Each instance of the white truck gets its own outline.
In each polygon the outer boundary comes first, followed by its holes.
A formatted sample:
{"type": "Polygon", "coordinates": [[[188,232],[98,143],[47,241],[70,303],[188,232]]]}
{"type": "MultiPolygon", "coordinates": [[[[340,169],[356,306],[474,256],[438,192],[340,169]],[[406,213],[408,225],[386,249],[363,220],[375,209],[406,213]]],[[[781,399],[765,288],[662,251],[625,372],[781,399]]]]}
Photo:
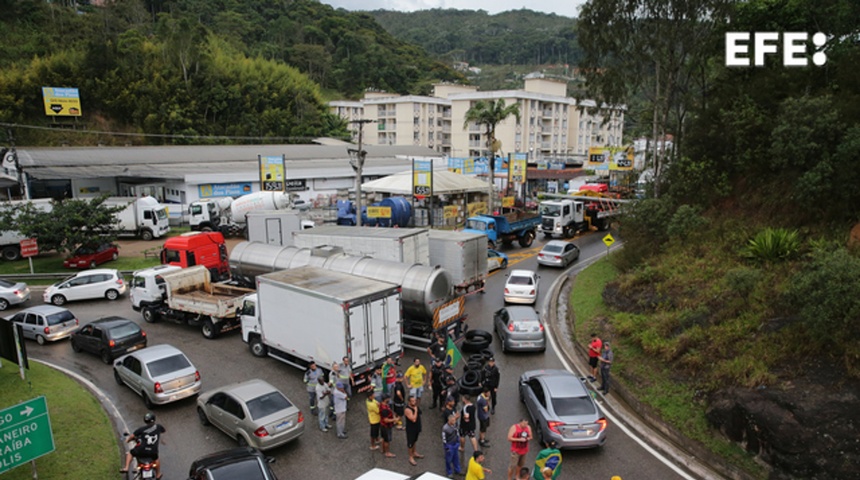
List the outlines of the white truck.
{"type": "MultiPolygon", "coordinates": [[[[10,261],[21,259],[20,245],[20,241],[26,238],[20,232],[8,230],[0,232],[0,253],[3,259],[10,261]]],[[[34,200],[13,200],[0,202],[0,209],[5,210],[9,209],[13,210],[13,216],[15,210],[20,208],[27,203],[32,203],[34,208],[47,212],[52,211],[53,205],[51,199],[36,199],[34,200]]]]}
{"type": "Polygon", "coordinates": [[[246,295],[253,292],[251,289],[211,282],[209,269],[202,265],[185,268],[168,265],[162,265],[134,272],[130,293],[132,308],[136,311],[140,311],[145,321],[151,323],[162,319],[182,324],[186,323],[193,326],[201,326],[202,335],[209,339],[216,338],[220,333],[241,327],[238,312],[246,295]]]}
{"type": "Polygon", "coordinates": [[[439,266],[446,270],[451,276],[455,291],[459,294],[464,294],[482,290],[488,274],[487,259],[488,242],[486,234],[453,231],[431,230],[429,234],[430,260],[430,266],[439,266]]]}
{"type": "Polygon", "coordinates": [[[314,221],[307,219],[303,213],[293,210],[280,210],[274,211],[262,210],[249,212],[246,217],[247,221],[248,240],[275,245],[288,246],[293,245],[293,233],[316,227],[314,221]]]}
{"type": "Polygon", "coordinates": [[[116,213],[116,217],[119,221],[116,232],[120,236],[135,236],[148,241],[166,235],[170,229],[167,208],[150,195],[142,197],[108,197],[103,204],[109,206],[125,206],[125,209],[116,213]]]}
{"type": "Polygon", "coordinates": [[[203,231],[219,231],[226,236],[239,236],[245,233],[247,225],[246,217],[249,212],[259,210],[285,210],[291,207],[290,196],[283,192],[260,191],[244,195],[237,198],[225,197],[206,199],[192,202],[189,207],[190,213],[189,222],[192,230],[203,231]]]}
{"type": "Polygon", "coordinates": [[[430,265],[430,234],[428,229],[418,228],[384,228],[341,226],[327,226],[316,227],[310,231],[298,231],[293,234],[292,245],[302,248],[312,248],[323,245],[337,246],[342,248],[345,254],[359,257],[368,256],[379,259],[411,264],[430,265]]]}
{"type": "Polygon", "coordinates": [[[620,214],[620,205],[626,201],[606,197],[601,194],[592,192],[587,195],[582,192],[578,192],[582,195],[570,196],[559,195],[557,199],[542,201],[540,205],[541,222],[539,229],[548,239],[556,235],[566,238],[570,238],[581,232],[587,231],[594,227],[601,231],[609,229],[612,217],[620,214]]]}
{"type": "Polygon", "coordinates": [[[348,274],[307,266],[256,276],[257,293],[246,297],[241,312],[242,338],[249,346],[252,354],[259,357],[268,356],[304,370],[310,361],[327,370],[347,356],[357,377],[371,372],[388,358],[399,358],[402,354],[401,288],[397,285],[348,274]]]}

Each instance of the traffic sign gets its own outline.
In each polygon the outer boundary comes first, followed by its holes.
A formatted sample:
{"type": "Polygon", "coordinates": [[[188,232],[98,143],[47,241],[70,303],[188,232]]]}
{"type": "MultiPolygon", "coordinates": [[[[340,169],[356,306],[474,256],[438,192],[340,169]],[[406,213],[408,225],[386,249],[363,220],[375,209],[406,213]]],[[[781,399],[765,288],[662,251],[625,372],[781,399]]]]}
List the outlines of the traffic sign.
{"type": "Polygon", "coordinates": [[[611,247],[612,244],[614,244],[615,240],[611,235],[612,234],[608,234],[602,239],[607,248],[611,247]]]}
{"type": "Polygon", "coordinates": [[[55,447],[45,397],[41,396],[0,411],[0,474],[54,451],[55,447]]]}
{"type": "Polygon", "coordinates": [[[21,256],[25,258],[34,256],[38,255],[38,246],[37,239],[33,238],[27,238],[29,239],[24,239],[19,242],[21,254],[21,256]]]}

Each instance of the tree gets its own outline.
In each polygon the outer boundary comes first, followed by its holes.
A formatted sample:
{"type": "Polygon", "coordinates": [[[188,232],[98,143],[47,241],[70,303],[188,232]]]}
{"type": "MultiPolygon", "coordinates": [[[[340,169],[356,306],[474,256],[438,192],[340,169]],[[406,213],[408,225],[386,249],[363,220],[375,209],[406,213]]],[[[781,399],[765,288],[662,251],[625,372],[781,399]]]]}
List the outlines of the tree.
{"type": "Polygon", "coordinates": [[[489,161],[489,177],[490,191],[488,207],[489,212],[493,213],[494,174],[495,133],[497,125],[505,120],[512,115],[519,121],[521,117],[518,103],[513,104],[508,106],[502,98],[497,100],[479,101],[466,112],[463,128],[466,129],[470,123],[475,123],[486,127],[487,146],[489,153],[488,157],[489,161]]]}

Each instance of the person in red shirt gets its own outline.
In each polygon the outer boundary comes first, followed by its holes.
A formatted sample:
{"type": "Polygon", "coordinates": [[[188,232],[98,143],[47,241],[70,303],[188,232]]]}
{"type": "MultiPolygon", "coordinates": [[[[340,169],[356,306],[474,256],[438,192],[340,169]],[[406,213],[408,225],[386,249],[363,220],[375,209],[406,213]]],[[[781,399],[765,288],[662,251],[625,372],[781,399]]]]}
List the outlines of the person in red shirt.
{"type": "Polygon", "coordinates": [[[525,463],[525,458],[529,450],[529,443],[533,436],[531,428],[526,418],[522,418],[518,423],[511,426],[508,432],[507,438],[511,443],[511,451],[510,464],[508,470],[508,480],[513,480],[525,463]]]}
{"type": "Polygon", "coordinates": [[[599,361],[602,351],[602,342],[596,333],[591,333],[591,340],[588,351],[589,360],[589,364],[591,368],[591,374],[588,378],[591,382],[595,382],[596,378],[599,361]]]}

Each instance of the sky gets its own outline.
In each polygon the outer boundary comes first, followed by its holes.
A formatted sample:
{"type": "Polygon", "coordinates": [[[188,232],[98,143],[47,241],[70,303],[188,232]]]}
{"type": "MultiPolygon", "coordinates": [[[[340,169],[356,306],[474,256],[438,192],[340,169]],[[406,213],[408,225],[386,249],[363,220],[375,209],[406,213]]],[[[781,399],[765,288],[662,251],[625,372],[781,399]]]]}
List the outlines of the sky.
{"type": "Polygon", "coordinates": [[[374,10],[381,9],[408,12],[435,8],[469,10],[484,10],[491,14],[512,10],[518,10],[524,8],[535,11],[547,13],[554,13],[562,16],[577,17],[579,8],[587,0],[448,0],[319,0],[336,8],[343,8],[347,10],[374,10]]]}

